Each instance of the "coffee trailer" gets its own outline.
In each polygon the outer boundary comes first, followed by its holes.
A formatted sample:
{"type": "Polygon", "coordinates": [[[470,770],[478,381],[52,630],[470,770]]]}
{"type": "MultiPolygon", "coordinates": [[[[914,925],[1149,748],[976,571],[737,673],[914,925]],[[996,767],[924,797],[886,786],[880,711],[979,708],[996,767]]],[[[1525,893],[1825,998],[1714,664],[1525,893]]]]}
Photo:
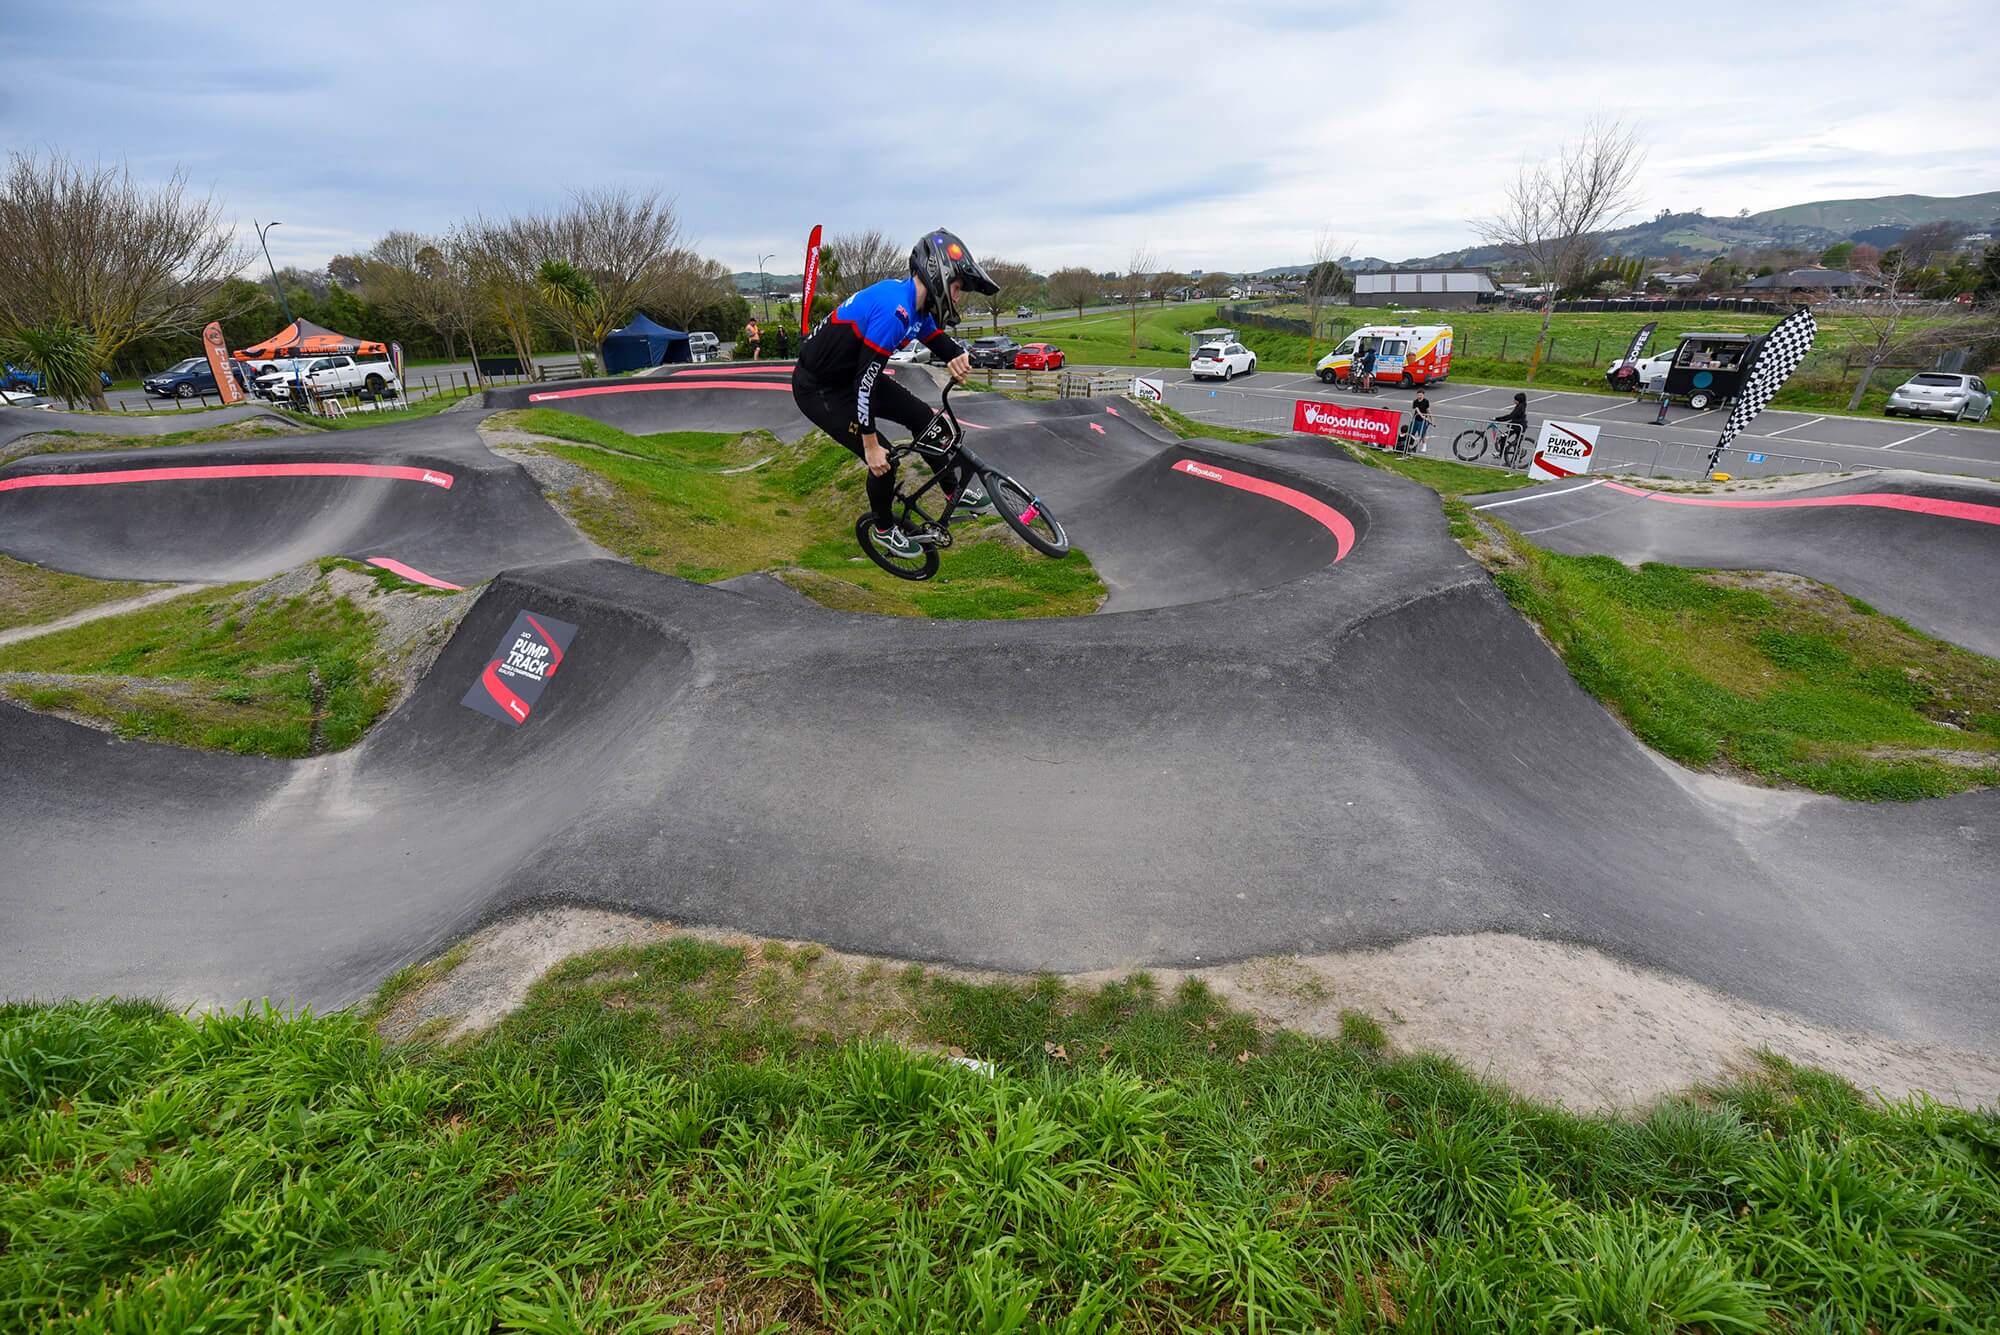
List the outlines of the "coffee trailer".
{"type": "Polygon", "coordinates": [[[1689,333],[1682,335],[1666,377],[1665,392],[1673,398],[1684,399],[1691,408],[1700,410],[1731,400],[1741,387],[1744,374],[1765,336],[1760,334],[1722,333],[1689,333]]]}

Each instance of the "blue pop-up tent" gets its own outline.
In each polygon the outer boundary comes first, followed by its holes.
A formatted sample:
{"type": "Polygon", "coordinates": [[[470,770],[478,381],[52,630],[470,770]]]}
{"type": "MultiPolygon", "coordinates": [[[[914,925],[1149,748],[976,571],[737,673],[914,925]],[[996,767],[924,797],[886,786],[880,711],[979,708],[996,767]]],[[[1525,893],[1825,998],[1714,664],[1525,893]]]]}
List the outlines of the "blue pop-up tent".
{"type": "Polygon", "coordinates": [[[663,327],[639,312],[628,325],[609,334],[602,346],[605,373],[615,374],[669,362],[689,362],[691,358],[688,335],[684,332],[663,327]]]}

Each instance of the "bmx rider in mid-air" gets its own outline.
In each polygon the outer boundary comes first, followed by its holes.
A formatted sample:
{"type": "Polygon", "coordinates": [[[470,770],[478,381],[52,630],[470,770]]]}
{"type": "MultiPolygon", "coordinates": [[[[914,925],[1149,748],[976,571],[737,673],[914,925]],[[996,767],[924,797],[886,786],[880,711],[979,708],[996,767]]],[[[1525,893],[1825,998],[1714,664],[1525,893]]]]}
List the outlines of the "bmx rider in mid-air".
{"type": "MultiPolygon", "coordinates": [[[[867,492],[874,517],[874,539],[887,553],[906,558],[919,554],[919,545],[897,525],[892,509],[895,492],[894,466],[876,431],[876,418],[884,418],[919,434],[929,425],[935,410],[883,373],[891,354],[911,338],[920,339],[957,382],[964,382],[970,368],[968,353],[944,330],[959,323],[958,302],[967,290],[993,296],[1000,289],[953,233],[939,227],[925,234],[912,249],[908,277],[882,280],[850,296],[820,323],[803,344],[792,380],[795,401],[808,419],[864,461],[868,469],[867,492]]],[[[955,465],[953,476],[941,479],[947,496],[957,498],[961,508],[976,508],[989,503],[979,485],[955,465]]]]}

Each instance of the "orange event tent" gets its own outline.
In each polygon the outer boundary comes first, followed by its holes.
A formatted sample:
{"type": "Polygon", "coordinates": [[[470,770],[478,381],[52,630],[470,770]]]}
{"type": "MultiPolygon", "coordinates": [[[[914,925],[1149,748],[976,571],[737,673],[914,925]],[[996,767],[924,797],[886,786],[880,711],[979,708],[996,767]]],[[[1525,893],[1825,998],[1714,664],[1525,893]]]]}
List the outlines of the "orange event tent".
{"type": "Polygon", "coordinates": [[[236,351],[233,356],[239,360],[258,361],[272,358],[345,354],[360,356],[386,356],[389,349],[382,343],[353,339],[300,318],[271,338],[257,345],[236,351]]]}

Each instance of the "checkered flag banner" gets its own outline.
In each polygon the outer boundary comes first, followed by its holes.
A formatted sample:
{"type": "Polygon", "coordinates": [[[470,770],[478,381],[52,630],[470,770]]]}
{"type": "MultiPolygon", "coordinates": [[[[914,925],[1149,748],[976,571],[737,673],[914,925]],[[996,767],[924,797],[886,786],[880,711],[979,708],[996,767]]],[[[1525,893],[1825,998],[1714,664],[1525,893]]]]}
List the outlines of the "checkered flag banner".
{"type": "Polygon", "coordinates": [[[1812,346],[1816,333],[1816,324],[1809,309],[1802,306],[1778,323],[1763,341],[1752,364],[1744,373],[1743,380],[1710,461],[1711,472],[1722,452],[1768,403],[1802,362],[1812,346]]]}

